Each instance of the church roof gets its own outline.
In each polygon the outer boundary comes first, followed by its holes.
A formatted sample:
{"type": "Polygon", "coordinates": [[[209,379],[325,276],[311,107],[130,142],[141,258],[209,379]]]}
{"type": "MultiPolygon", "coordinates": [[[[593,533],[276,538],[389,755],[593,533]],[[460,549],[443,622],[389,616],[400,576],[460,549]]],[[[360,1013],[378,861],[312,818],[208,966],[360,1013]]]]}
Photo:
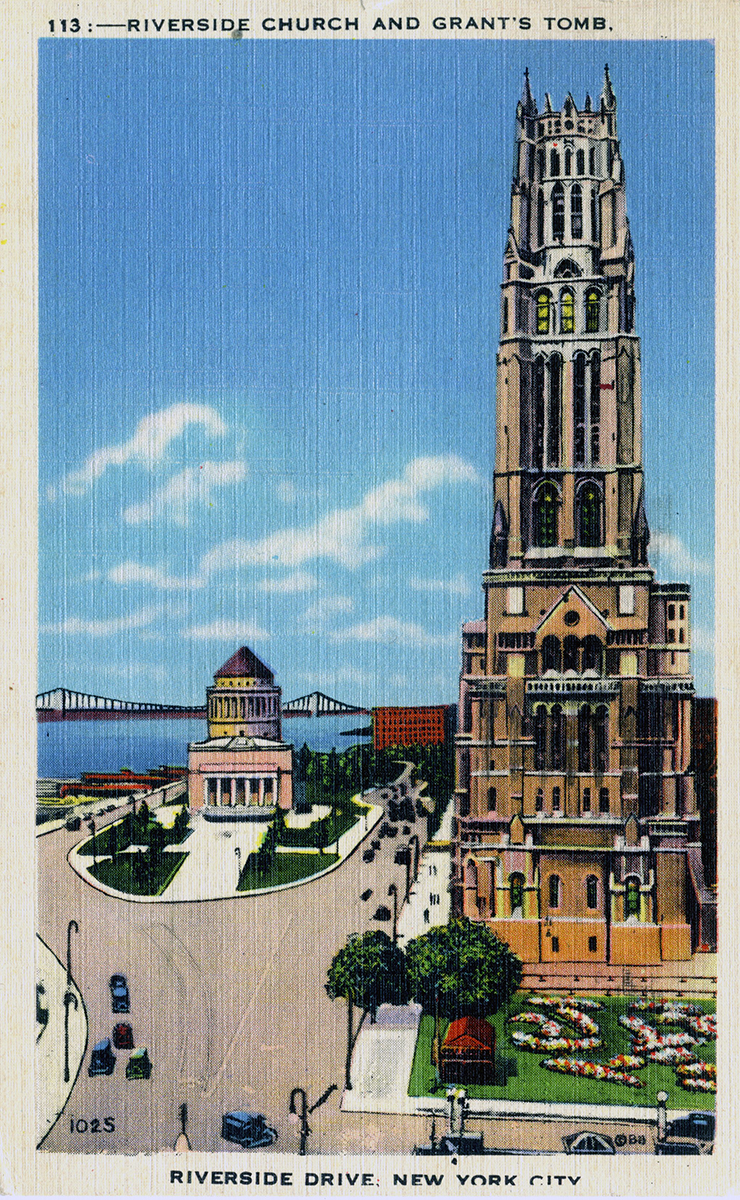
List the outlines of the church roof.
{"type": "Polygon", "coordinates": [[[274,675],[270,668],[265,664],[246,646],[242,646],[223,664],[215,674],[213,678],[221,678],[230,676],[262,679],[269,682],[274,682],[274,675]]]}

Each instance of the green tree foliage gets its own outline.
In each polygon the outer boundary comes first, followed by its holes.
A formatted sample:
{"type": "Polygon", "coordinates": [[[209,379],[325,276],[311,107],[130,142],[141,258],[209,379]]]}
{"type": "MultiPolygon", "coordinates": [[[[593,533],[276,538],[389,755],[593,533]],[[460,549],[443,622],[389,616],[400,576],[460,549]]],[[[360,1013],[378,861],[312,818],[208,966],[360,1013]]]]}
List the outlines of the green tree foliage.
{"type": "Polygon", "coordinates": [[[446,926],[433,927],[425,934],[409,942],[405,951],[413,997],[433,1014],[438,1003],[439,1015],[449,1019],[470,1015],[482,1017],[496,1012],[513,994],[522,979],[522,963],[509,947],[485,926],[464,918],[450,920],[446,926]]]}
{"type": "Polygon", "coordinates": [[[373,1021],[377,1010],[381,1003],[400,1005],[407,1003],[410,995],[408,974],[404,955],[384,931],[374,930],[361,935],[353,934],[334,957],[328,972],[327,993],[333,999],[341,996],[371,1015],[373,1021]]]}

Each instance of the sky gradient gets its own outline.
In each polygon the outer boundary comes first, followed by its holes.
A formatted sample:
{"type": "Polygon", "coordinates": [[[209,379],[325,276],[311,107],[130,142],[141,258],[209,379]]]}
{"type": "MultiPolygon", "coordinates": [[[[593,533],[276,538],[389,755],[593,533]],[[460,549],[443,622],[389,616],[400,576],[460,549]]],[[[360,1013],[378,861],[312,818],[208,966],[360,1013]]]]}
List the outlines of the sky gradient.
{"type": "Polygon", "coordinates": [[[39,691],[58,685],[133,700],[198,703],[216,668],[243,642],[272,665],[287,699],[318,688],[342,700],[361,704],[455,702],[461,621],[482,616],[481,573],[487,563],[495,425],[494,385],[499,282],[508,220],[515,109],[526,65],[537,102],[599,96],[606,53],[615,90],[636,265],[637,331],[641,335],[647,512],[653,535],[649,557],[660,579],[692,583],[697,694],[712,695],[714,230],[712,46],[705,42],[560,43],[488,41],[43,40],[39,53],[40,579],[39,691]]]}

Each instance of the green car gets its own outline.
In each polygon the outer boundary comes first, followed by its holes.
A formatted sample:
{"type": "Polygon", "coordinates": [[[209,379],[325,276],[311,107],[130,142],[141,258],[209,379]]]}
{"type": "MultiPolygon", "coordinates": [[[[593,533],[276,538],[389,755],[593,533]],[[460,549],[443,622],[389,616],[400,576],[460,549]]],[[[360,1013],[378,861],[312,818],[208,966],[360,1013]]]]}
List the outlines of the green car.
{"type": "Polygon", "coordinates": [[[146,1048],[139,1048],[132,1051],[126,1069],[126,1079],[148,1079],[151,1075],[152,1065],[146,1048]]]}

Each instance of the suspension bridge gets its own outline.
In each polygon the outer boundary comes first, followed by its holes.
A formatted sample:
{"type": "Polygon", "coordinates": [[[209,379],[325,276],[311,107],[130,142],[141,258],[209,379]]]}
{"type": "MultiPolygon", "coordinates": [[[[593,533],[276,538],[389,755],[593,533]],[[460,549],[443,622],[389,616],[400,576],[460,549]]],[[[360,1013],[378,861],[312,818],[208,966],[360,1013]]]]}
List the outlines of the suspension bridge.
{"type": "MultiPolygon", "coordinates": [[[[203,705],[196,706],[130,701],[81,692],[61,687],[36,695],[36,707],[37,719],[40,723],[67,720],[107,720],[141,718],[151,719],[155,718],[168,719],[186,718],[205,719],[207,715],[206,709],[203,705]]],[[[368,709],[345,703],[317,691],[282,705],[282,716],[287,717],[300,716],[304,717],[367,714],[368,709]]]]}

